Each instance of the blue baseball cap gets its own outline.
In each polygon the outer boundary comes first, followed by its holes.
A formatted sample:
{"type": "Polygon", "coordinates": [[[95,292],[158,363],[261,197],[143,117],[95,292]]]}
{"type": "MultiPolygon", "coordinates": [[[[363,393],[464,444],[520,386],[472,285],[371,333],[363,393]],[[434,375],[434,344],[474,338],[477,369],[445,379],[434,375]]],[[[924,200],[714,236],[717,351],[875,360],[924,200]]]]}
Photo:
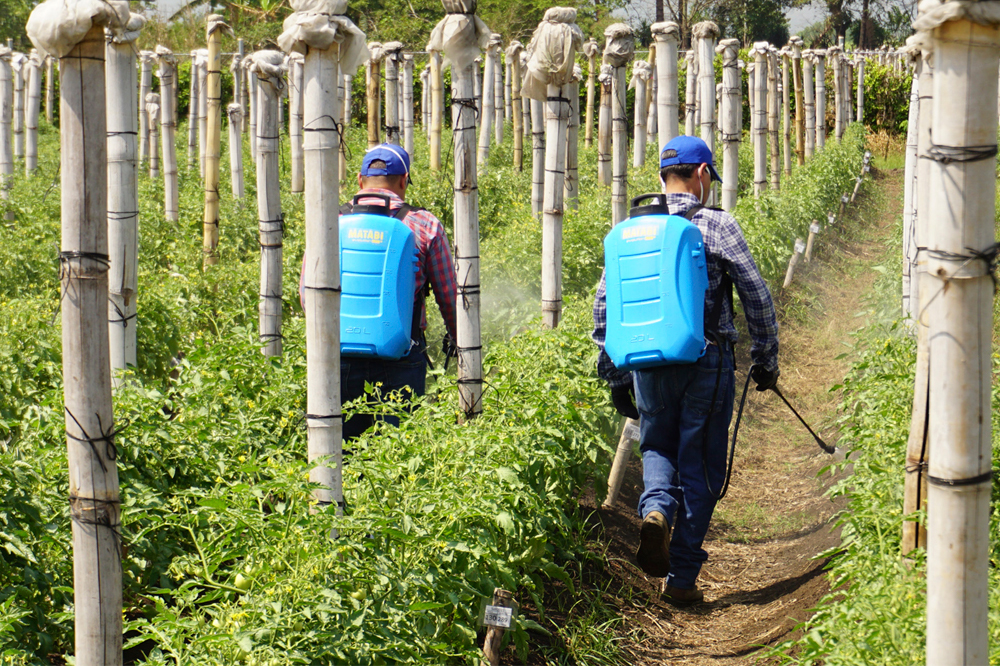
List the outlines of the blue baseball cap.
{"type": "Polygon", "coordinates": [[[376,176],[406,175],[409,183],[413,181],[409,178],[410,167],[410,159],[405,149],[394,144],[384,143],[373,148],[366,153],[363,160],[360,173],[363,177],[376,176]],[[372,168],[371,164],[376,161],[381,161],[385,163],[385,168],[372,168]]]}
{"type": "Polygon", "coordinates": [[[713,154],[703,140],[695,136],[680,135],[668,142],[661,151],[660,158],[660,168],[685,164],[694,164],[699,165],[703,163],[707,164],[713,180],[722,182],[714,166],[713,154]]]}

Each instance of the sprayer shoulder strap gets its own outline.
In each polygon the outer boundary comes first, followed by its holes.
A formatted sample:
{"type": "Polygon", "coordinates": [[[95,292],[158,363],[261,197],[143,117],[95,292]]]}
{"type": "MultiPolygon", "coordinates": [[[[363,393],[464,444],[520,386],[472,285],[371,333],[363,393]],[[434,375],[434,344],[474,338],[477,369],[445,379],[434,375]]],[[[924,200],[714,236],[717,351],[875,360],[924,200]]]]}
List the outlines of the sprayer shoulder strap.
{"type": "MultiPolygon", "coordinates": [[[[705,330],[712,333],[717,333],[719,329],[725,300],[730,303],[730,309],[732,309],[733,297],[733,283],[731,278],[727,272],[722,271],[722,279],[717,293],[721,292],[721,298],[716,298],[708,319],[705,323],[705,330]]],[[[692,222],[695,216],[706,207],[700,204],[695,204],[681,215],[686,219],[692,222]]]]}

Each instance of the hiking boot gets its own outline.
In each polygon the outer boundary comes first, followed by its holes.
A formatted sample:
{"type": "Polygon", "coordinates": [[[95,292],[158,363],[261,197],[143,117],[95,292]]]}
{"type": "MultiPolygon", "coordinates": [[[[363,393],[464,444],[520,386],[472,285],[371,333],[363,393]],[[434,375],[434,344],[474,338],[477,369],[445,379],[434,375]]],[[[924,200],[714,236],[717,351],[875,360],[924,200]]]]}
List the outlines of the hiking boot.
{"type": "Polygon", "coordinates": [[[691,589],[684,589],[666,585],[663,592],[663,597],[668,601],[676,605],[683,606],[698,604],[704,601],[704,595],[702,591],[696,587],[691,589]]]}
{"type": "Polygon", "coordinates": [[[636,559],[641,569],[648,575],[654,577],[666,577],[669,572],[669,547],[671,530],[666,518],[661,512],[652,511],[644,517],[640,531],[640,542],[636,554],[636,559]]]}

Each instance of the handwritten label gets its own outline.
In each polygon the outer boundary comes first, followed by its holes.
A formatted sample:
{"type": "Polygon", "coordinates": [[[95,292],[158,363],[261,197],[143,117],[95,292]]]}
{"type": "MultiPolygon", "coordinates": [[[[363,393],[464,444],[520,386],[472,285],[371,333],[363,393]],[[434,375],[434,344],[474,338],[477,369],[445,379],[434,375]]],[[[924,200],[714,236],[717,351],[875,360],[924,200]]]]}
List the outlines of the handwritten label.
{"type": "Polygon", "coordinates": [[[486,605],[483,620],[484,625],[503,628],[510,628],[512,622],[513,610],[514,609],[510,608],[490,605],[486,605]]]}
{"type": "Polygon", "coordinates": [[[809,226],[809,231],[814,234],[818,234],[820,231],[820,226],[818,222],[814,222],[809,226]]]}
{"type": "Polygon", "coordinates": [[[626,439],[634,441],[638,441],[640,438],[640,430],[637,424],[629,421],[623,431],[623,435],[626,439]]]}
{"type": "Polygon", "coordinates": [[[799,238],[795,240],[794,250],[796,254],[800,254],[804,252],[805,248],[805,242],[799,238]]]}

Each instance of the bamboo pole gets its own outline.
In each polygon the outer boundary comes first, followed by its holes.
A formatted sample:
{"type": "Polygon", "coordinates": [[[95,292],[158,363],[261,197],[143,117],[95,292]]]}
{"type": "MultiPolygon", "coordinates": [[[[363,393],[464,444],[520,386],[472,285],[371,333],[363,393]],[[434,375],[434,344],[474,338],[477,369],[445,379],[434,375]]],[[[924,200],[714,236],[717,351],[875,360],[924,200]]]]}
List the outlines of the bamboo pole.
{"type": "MultiPolygon", "coordinates": [[[[14,169],[14,162],[12,146],[12,122],[13,76],[11,64],[12,53],[8,47],[0,45],[0,198],[5,204],[9,203],[14,169]]],[[[10,221],[14,219],[14,214],[12,210],[7,210],[4,217],[5,221],[10,221]]]]}
{"type": "Polygon", "coordinates": [[[259,333],[265,356],[280,356],[282,352],[282,244],[284,219],[281,209],[279,155],[280,148],[277,117],[280,91],[284,85],[282,77],[282,54],[277,51],[265,50],[252,53],[252,71],[258,79],[258,115],[257,186],[259,233],[261,257],[259,312],[259,333]]]}
{"type": "Polygon", "coordinates": [[[622,417],[623,424],[608,480],[608,493],[601,507],[607,509],[613,507],[620,493],[629,460],[633,454],[633,445],[639,442],[640,435],[639,420],[622,417]]]}
{"type": "Polygon", "coordinates": [[[442,71],[442,61],[441,52],[428,48],[430,61],[430,110],[431,116],[430,139],[430,167],[432,171],[441,171],[441,141],[444,107],[444,101],[442,71]]]}
{"type": "MultiPolygon", "coordinates": [[[[142,109],[146,103],[146,96],[152,92],[152,65],[154,53],[144,50],[139,52],[140,73],[139,78],[139,108],[142,109]]],[[[150,147],[148,117],[148,113],[139,113],[139,144],[138,159],[140,163],[148,159],[150,147]]]]}
{"type": "Polygon", "coordinates": [[[827,52],[830,59],[830,63],[832,71],[832,78],[834,86],[835,137],[838,141],[842,138],[844,124],[843,83],[843,71],[842,55],[839,47],[830,47],[827,52]]]}
{"type": "Polygon", "coordinates": [[[12,64],[14,85],[12,130],[13,134],[13,153],[15,158],[23,158],[25,154],[24,121],[25,86],[24,71],[28,57],[21,53],[14,52],[12,56],[12,64]]]}
{"type": "Polygon", "coordinates": [[[672,21],[654,23],[651,29],[656,45],[657,106],[658,122],[658,153],[678,132],[678,55],[677,51],[679,30],[678,25],[672,21]]]}
{"type": "Polygon", "coordinates": [[[190,168],[195,163],[195,156],[198,149],[198,142],[197,138],[198,128],[198,111],[200,91],[197,61],[199,57],[197,51],[192,51],[190,55],[190,76],[188,124],[187,167],[190,168]]]}
{"type": "Polygon", "coordinates": [[[200,174],[202,179],[206,180],[206,172],[208,141],[208,114],[209,98],[212,93],[208,86],[209,53],[207,49],[198,49],[199,57],[197,63],[197,72],[199,80],[198,115],[198,143],[200,158],[200,174]]]}
{"type": "Polygon", "coordinates": [[[827,111],[825,79],[825,64],[826,50],[813,50],[815,61],[816,111],[816,151],[822,150],[825,144],[826,132],[826,115],[827,111]]]}
{"type": "Polygon", "coordinates": [[[474,65],[473,69],[474,75],[474,97],[477,114],[476,115],[476,125],[478,129],[482,119],[483,104],[482,67],[484,63],[483,57],[480,56],[474,59],[474,65]]]}
{"type": "Polygon", "coordinates": [[[414,150],[414,90],[413,81],[414,57],[409,54],[404,54],[402,60],[403,64],[402,103],[402,108],[401,112],[402,122],[403,145],[408,155],[412,157],[414,150]]]}
{"type": "Polygon", "coordinates": [[[523,143],[524,135],[522,125],[526,121],[522,112],[523,107],[521,87],[522,74],[521,65],[521,56],[524,46],[517,40],[510,42],[506,52],[506,56],[511,65],[511,101],[513,154],[513,165],[520,173],[523,169],[523,143]]]}
{"type": "Polygon", "coordinates": [[[252,62],[249,56],[244,58],[243,64],[246,75],[246,88],[248,91],[248,105],[247,110],[250,141],[249,139],[251,160],[256,164],[257,154],[257,139],[258,133],[257,129],[258,119],[258,81],[257,76],[253,74],[251,70],[252,62]]]}
{"type": "Polygon", "coordinates": [[[234,198],[241,199],[245,196],[245,189],[242,153],[242,135],[241,131],[243,112],[242,105],[234,102],[227,106],[230,167],[231,190],[234,198]]]}
{"type": "Polygon", "coordinates": [[[494,74],[493,78],[494,98],[494,119],[493,123],[494,137],[497,146],[502,145],[504,136],[504,109],[509,100],[505,100],[504,75],[504,70],[501,58],[503,51],[502,36],[494,32],[490,40],[496,39],[498,48],[494,56],[494,74]]]}
{"type": "Polygon", "coordinates": [[[723,92],[720,113],[722,128],[721,136],[723,148],[722,196],[721,201],[723,210],[730,211],[736,204],[738,193],[739,165],[738,154],[742,130],[742,108],[740,74],[738,66],[739,39],[725,39],[720,42],[715,50],[722,55],[723,92]]]}
{"type": "Polygon", "coordinates": [[[419,77],[421,84],[421,101],[420,105],[421,115],[421,127],[427,136],[429,143],[430,134],[429,130],[430,126],[430,108],[429,104],[430,90],[429,79],[430,69],[429,64],[421,70],[419,77]]]}
{"type": "MultiPolygon", "coordinates": [[[[352,124],[353,114],[353,74],[342,74],[342,79],[344,88],[344,92],[342,101],[343,117],[342,122],[346,129],[352,124]]],[[[342,148],[341,155],[344,156],[344,151],[342,148]]]]}
{"type": "Polygon", "coordinates": [[[601,88],[601,93],[598,116],[597,168],[598,174],[598,182],[606,186],[610,186],[612,181],[611,159],[611,81],[613,74],[613,68],[609,65],[603,64],[598,78],[601,88]]]}
{"type": "Polygon", "coordinates": [[[755,137],[754,150],[754,196],[760,196],[767,188],[767,157],[766,153],[767,143],[767,109],[766,98],[767,52],[768,46],[767,42],[756,42],[751,52],[755,59],[754,64],[754,93],[755,101],[752,120],[753,133],[755,137]]]}
{"type": "Polygon", "coordinates": [[[757,101],[756,88],[755,65],[752,58],[754,54],[753,47],[748,52],[748,56],[752,59],[745,64],[745,69],[747,73],[747,94],[750,119],[749,144],[754,150],[757,142],[757,134],[755,130],[756,107],[757,101]]]}
{"type": "Polygon", "coordinates": [[[685,134],[689,136],[694,136],[697,128],[697,114],[698,110],[697,101],[697,79],[699,63],[696,54],[695,50],[688,50],[685,55],[686,69],[686,89],[685,118],[685,134]]]}
{"type": "Polygon", "coordinates": [[[703,21],[693,25],[692,34],[696,40],[698,59],[698,103],[700,126],[700,137],[706,144],[713,155],[715,154],[716,112],[716,84],[714,68],[715,43],[720,33],[718,25],[710,21],[703,21]]]}
{"type": "Polygon", "coordinates": [[[656,48],[655,43],[651,43],[646,61],[650,68],[650,78],[647,85],[646,106],[645,112],[647,125],[646,129],[647,143],[652,136],[653,143],[657,142],[658,126],[658,115],[656,105],[657,86],[658,84],[656,73],[656,48]]]}
{"type": "MultiPolygon", "coordinates": [[[[523,84],[522,87],[522,116],[523,120],[522,124],[523,138],[527,139],[531,137],[532,127],[532,122],[530,108],[530,98],[523,94],[523,84]]],[[[520,60],[520,70],[522,78],[527,71],[528,54],[526,49],[521,51],[520,60]]]]}
{"type": "Polygon", "coordinates": [[[243,39],[238,39],[237,53],[232,58],[230,62],[230,70],[233,77],[233,103],[240,104],[243,111],[240,115],[241,123],[239,130],[242,135],[246,130],[246,115],[245,111],[247,108],[245,79],[242,63],[245,55],[245,49],[243,39]]]}
{"type": "Polygon", "coordinates": [[[587,93],[585,123],[585,148],[591,148],[593,144],[594,114],[595,102],[595,83],[597,76],[597,57],[599,54],[599,46],[596,40],[591,38],[583,45],[582,50],[586,56],[588,61],[587,93]]]}
{"type": "Polygon", "coordinates": [[[203,222],[203,243],[204,265],[207,267],[218,263],[219,226],[220,222],[219,208],[220,194],[219,190],[220,176],[222,109],[221,98],[221,45],[222,33],[232,31],[219,14],[209,14],[206,18],[206,34],[208,47],[203,66],[206,77],[205,94],[202,99],[206,114],[205,120],[206,134],[204,150],[205,156],[205,171],[204,178],[205,200],[203,222]]]}
{"type": "Polygon", "coordinates": [[[544,203],[544,178],[545,132],[544,107],[541,101],[533,99],[530,102],[532,133],[532,188],[531,199],[533,216],[540,217],[544,203]]]}
{"type": "Polygon", "coordinates": [[[813,77],[813,55],[811,49],[803,52],[802,68],[803,74],[803,93],[805,116],[805,128],[804,141],[805,157],[808,161],[814,156],[815,150],[816,126],[816,115],[815,92],[813,77]]]}
{"type": "Polygon", "coordinates": [[[645,160],[647,133],[647,121],[646,88],[652,74],[648,64],[643,61],[636,61],[633,66],[629,88],[635,90],[633,110],[634,122],[633,135],[634,139],[633,146],[633,167],[638,168],[644,166],[645,160]]]}
{"type": "Polygon", "coordinates": [[[459,403],[465,419],[472,419],[482,412],[483,381],[480,313],[479,207],[476,163],[476,133],[474,97],[474,56],[487,41],[491,31],[474,13],[475,3],[461,0],[443,0],[448,14],[437,24],[432,32],[428,50],[445,51],[452,64],[453,143],[454,184],[455,256],[459,306],[456,321],[459,403]]]}
{"type": "Polygon", "coordinates": [[[344,140],[338,93],[339,84],[354,73],[361,61],[366,58],[365,37],[346,16],[327,16],[325,26],[321,20],[317,36],[305,31],[305,41],[278,38],[284,49],[304,51],[303,104],[304,126],[309,129],[304,135],[305,186],[305,256],[303,265],[304,307],[306,322],[308,460],[317,465],[310,470],[310,481],[319,486],[313,495],[321,508],[335,505],[338,513],[343,510],[342,461],[342,435],[340,337],[339,183],[341,144],[344,140]],[[326,41],[325,36],[330,27],[336,30],[339,40],[326,41]]]}
{"type": "Polygon", "coordinates": [[[580,82],[582,78],[582,69],[576,65],[573,70],[573,80],[565,86],[565,95],[570,101],[569,117],[567,127],[564,190],[564,199],[566,208],[577,211],[579,203],[578,147],[579,137],[580,112],[579,105],[580,82]]]}
{"type": "Polygon", "coordinates": [[[860,123],[864,123],[865,82],[864,81],[865,61],[864,56],[859,56],[856,57],[857,97],[856,121],[860,123]]]}
{"type": "Polygon", "coordinates": [[[796,108],[795,113],[796,151],[797,164],[801,167],[805,162],[804,134],[805,128],[804,97],[803,88],[802,57],[802,39],[796,35],[789,37],[789,43],[792,49],[793,82],[796,108]]]}
{"type": "Polygon", "coordinates": [[[781,88],[782,102],[782,128],[783,132],[782,153],[783,169],[786,177],[790,176],[792,167],[791,156],[792,151],[791,146],[792,129],[791,124],[790,104],[792,87],[791,78],[791,51],[787,46],[781,50],[782,76],[781,88]]]}
{"type": "MultiPolygon", "coordinates": [[[[343,117],[342,124],[345,133],[351,124],[351,114],[350,112],[353,76],[346,75],[341,72],[336,73],[338,85],[338,101],[340,105],[340,111],[343,117]]],[[[340,157],[338,164],[340,182],[346,182],[347,176],[347,141],[342,139],[339,143],[340,157]]]]}
{"type": "Polygon", "coordinates": [[[157,46],[156,53],[161,101],[160,114],[160,124],[162,132],[162,145],[164,185],[164,204],[166,220],[176,222],[179,218],[179,195],[177,159],[175,135],[176,127],[176,59],[170,50],[162,46],[157,46]]]}
{"type": "Polygon", "coordinates": [[[616,23],[605,29],[606,44],[604,51],[604,58],[614,69],[611,81],[612,115],[612,224],[614,225],[626,219],[628,212],[627,162],[628,148],[628,124],[626,112],[627,89],[626,80],[626,69],[628,62],[632,60],[634,53],[633,31],[626,23],[616,23]]]}
{"type": "Polygon", "coordinates": [[[511,79],[512,73],[512,63],[509,57],[504,53],[503,91],[504,95],[504,118],[506,122],[512,122],[512,83],[511,79]]]}
{"type": "MultiPolygon", "coordinates": [[[[904,487],[904,516],[910,516],[926,507],[928,492],[927,474],[930,457],[929,419],[930,347],[928,314],[925,309],[931,297],[932,284],[927,271],[927,253],[916,251],[911,277],[913,284],[912,297],[917,338],[913,403],[906,453],[907,460],[904,487]]],[[[918,88],[919,104],[914,194],[916,208],[912,241],[915,247],[927,246],[929,230],[932,224],[929,207],[930,151],[933,143],[931,135],[934,115],[934,80],[933,44],[926,34],[918,33],[907,41],[920,50],[918,88]]],[[[904,520],[901,549],[904,556],[916,547],[927,547],[927,527],[914,520],[904,520]]]]}
{"type": "Polygon", "coordinates": [[[775,47],[769,46],[767,56],[768,63],[767,72],[767,124],[769,140],[770,160],[770,186],[776,191],[780,190],[780,180],[782,164],[781,155],[779,117],[780,101],[778,93],[778,65],[779,59],[775,47]]]}
{"type": "Polygon", "coordinates": [[[138,85],[135,41],[139,36],[139,28],[119,34],[113,34],[107,44],[106,55],[107,203],[107,239],[110,251],[109,288],[106,306],[110,344],[110,365],[114,386],[120,386],[122,370],[137,363],[136,349],[138,269],[138,172],[137,145],[138,115],[146,115],[146,99],[140,108],[135,103],[138,85]]]}
{"type": "MultiPolygon", "coordinates": [[[[919,49],[909,46],[905,47],[908,58],[912,57],[916,62],[917,72],[912,76],[908,113],[904,170],[904,194],[902,236],[902,269],[901,273],[902,309],[903,318],[912,323],[914,318],[913,301],[911,301],[911,292],[916,288],[911,286],[911,269],[916,257],[916,250],[914,221],[916,208],[914,202],[918,128],[919,118],[919,73],[920,64],[919,49]]],[[[1000,95],[997,102],[1000,104],[1000,95]]]]}
{"type": "MultiPolygon", "coordinates": [[[[112,403],[107,312],[108,285],[107,170],[104,23],[119,32],[129,20],[127,8],[97,10],[88,32],[77,43],[57,42],[51,25],[65,21],[66,4],[49,1],[34,8],[26,30],[39,49],[60,58],[60,151],[62,239],[60,262],[64,399],[74,566],[75,663],[79,666],[120,666],[122,662],[122,610],[120,508],[112,403]]],[[[76,35],[66,26],[65,33],[76,35]]]]}
{"type": "Polygon", "coordinates": [[[51,125],[54,124],[55,77],[54,75],[55,71],[54,64],[55,59],[51,56],[45,56],[45,60],[46,74],[45,78],[46,82],[46,97],[45,110],[47,122],[51,125]]]}
{"type": "Polygon", "coordinates": [[[147,95],[144,109],[145,113],[140,112],[140,115],[147,115],[148,138],[149,146],[147,150],[149,158],[149,176],[153,179],[158,179],[160,175],[160,167],[158,147],[159,135],[159,130],[158,123],[160,111],[160,95],[151,92],[147,95]]]}
{"type": "Polygon", "coordinates": [[[944,160],[930,152],[928,165],[929,215],[927,272],[930,289],[926,301],[930,346],[930,449],[927,526],[927,664],[984,664],[989,661],[990,527],[992,476],[991,413],[992,374],[991,359],[994,288],[991,263],[974,253],[994,247],[998,76],[1000,32],[996,2],[960,5],[954,11],[940,12],[922,7],[913,28],[930,33],[933,43],[933,142],[948,153],[944,160]]]}
{"type": "Polygon", "coordinates": [[[815,238],[821,230],[818,220],[813,220],[809,228],[809,233],[807,238],[804,256],[804,260],[808,263],[811,261],[815,238]]]}
{"type": "Polygon", "coordinates": [[[25,66],[25,70],[27,74],[26,89],[25,128],[25,174],[30,177],[38,168],[38,122],[40,114],[41,100],[42,59],[38,54],[37,50],[33,49],[25,66]]]}
{"type": "Polygon", "coordinates": [[[794,251],[789,261],[783,285],[783,289],[790,287],[793,279],[795,269],[800,262],[806,247],[805,243],[800,239],[796,237],[794,245],[794,251]]]}
{"type": "Polygon", "coordinates": [[[542,240],[542,264],[541,289],[543,325],[549,328],[557,328],[562,310],[562,239],[564,189],[564,172],[566,156],[566,135],[570,105],[557,100],[564,97],[562,86],[549,84],[547,92],[549,100],[546,104],[545,171],[542,240]]]}
{"type": "Polygon", "coordinates": [[[482,108],[482,115],[478,140],[477,164],[480,176],[484,176],[488,169],[488,163],[493,124],[496,115],[495,111],[496,99],[493,83],[496,69],[498,56],[502,43],[501,35],[492,33],[486,50],[484,80],[490,84],[484,86],[481,100],[482,108]]]}
{"type": "Polygon", "coordinates": [[[303,68],[304,57],[298,53],[291,53],[288,57],[288,64],[289,134],[291,175],[290,192],[294,194],[301,194],[304,190],[303,132],[302,90],[303,68]]]}
{"type": "Polygon", "coordinates": [[[366,89],[368,146],[369,150],[381,143],[380,129],[381,125],[380,108],[380,80],[381,63],[385,55],[382,44],[378,42],[372,42],[368,44],[370,57],[366,65],[366,89]]]}
{"type": "Polygon", "coordinates": [[[383,43],[385,74],[385,142],[397,145],[402,145],[400,134],[401,118],[399,113],[400,101],[400,68],[403,44],[397,41],[383,43]]]}

